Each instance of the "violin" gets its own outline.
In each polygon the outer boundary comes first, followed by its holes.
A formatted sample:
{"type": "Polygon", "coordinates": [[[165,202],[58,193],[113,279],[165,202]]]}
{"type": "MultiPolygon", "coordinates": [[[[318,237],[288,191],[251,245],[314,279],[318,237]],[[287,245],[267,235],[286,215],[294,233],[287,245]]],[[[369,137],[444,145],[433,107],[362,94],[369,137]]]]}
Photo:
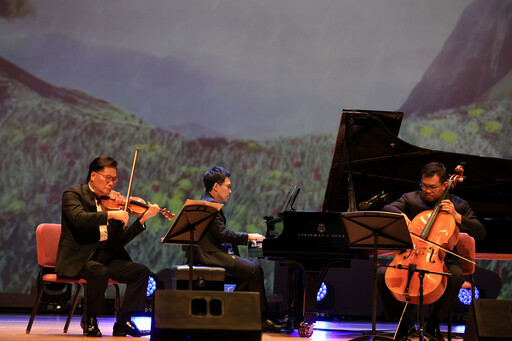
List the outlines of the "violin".
{"type": "MultiPolygon", "coordinates": [[[[137,216],[142,216],[149,206],[142,198],[133,197],[130,195],[132,187],[137,160],[138,158],[139,150],[137,147],[136,149],[132,169],[128,186],[128,192],[126,196],[122,196],[119,192],[111,191],[109,195],[101,198],[101,203],[106,210],[122,210],[137,216]]],[[[171,213],[165,208],[160,210],[160,214],[161,212],[169,221],[175,218],[175,214],[171,213]]]]}
{"type": "MultiPolygon", "coordinates": [[[[131,214],[138,216],[142,216],[149,206],[142,198],[136,197],[131,196],[128,202],[125,196],[122,196],[120,192],[114,191],[112,190],[109,195],[101,197],[101,203],[106,210],[123,210],[127,207],[126,211],[131,214]]],[[[166,217],[169,221],[175,218],[175,214],[170,212],[165,208],[160,209],[160,213],[166,217]]]]}
{"type": "Polygon", "coordinates": [[[397,300],[414,304],[420,304],[421,294],[423,298],[422,304],[430,304],[438,300],[445,291],[447,283],[447,276],[440,274],[449,272],[443,260],[446,253],[453,249],[458,240],[459,230],[452,215],[439,210],[441,202],[446,199],[449,189],[455,187],[456,183],[463,181],[463,168],[459,165],[455,170],[456,174],[450,176],[448,185],[437,202],[433,210],[427,210],[420,213],[413,219],[409,227],[409,231],[414,244],[414,248],[401,253],[390,263],[385,275],[385,282],[393,295],[397,300]],[[413,276],[415,269],[424,270],[425,274],[423,278],[423,288],[420,288],[420,276],[413,276]]]}

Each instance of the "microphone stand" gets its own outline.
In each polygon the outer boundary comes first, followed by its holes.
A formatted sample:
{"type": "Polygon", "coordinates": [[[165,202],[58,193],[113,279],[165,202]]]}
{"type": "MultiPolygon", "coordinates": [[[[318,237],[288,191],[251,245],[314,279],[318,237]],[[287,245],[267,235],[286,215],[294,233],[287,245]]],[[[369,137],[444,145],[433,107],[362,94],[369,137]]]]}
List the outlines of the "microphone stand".
{"type": "Polygon", "coordinates": [[[381,193],[374,196],[368,200],[366,201],[361,202],[358,204],[358,208],[361,210],[366,210],[377,201],[378,201],[386,197],[389,194],[382,191],[381,193]]]}

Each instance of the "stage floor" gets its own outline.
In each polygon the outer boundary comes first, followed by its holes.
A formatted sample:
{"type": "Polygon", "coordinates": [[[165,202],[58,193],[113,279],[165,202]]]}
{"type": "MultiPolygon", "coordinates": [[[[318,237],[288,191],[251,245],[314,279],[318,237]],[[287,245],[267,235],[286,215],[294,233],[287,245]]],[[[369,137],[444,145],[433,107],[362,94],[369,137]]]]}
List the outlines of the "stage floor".
{"type": "MultiPolygon", "coordinates": [[[[64,334],[62,331],[66,320],[66,316],[51,316],[47,315],[37,316],[32,327],[31,333],[27,335],[25,331],[30,316],[19,314],[0,314],[0,340],[12,341],[17,340],[46,341],[73,341],[84,340],[80,326],[80,316],[73,317],[68,333],[64,334]]],[[[269,341],[290,340],[290,338],[309,340],[337,340],[348,341],[360,336],[364,335],[372,330],[372,325],[371,321],[356,321],[328,322],[320,321],[316,323],[314,332],[312,338],[300,338],[296,330],[291,333],[263,333],[262,340],[269,341]]],[[[99,326],[103,334],[103,338],[120,340],[125,338],[111,336],[113,324],[116,320],[112,317],[99,317],[99,326]]],[[[389,332],[388,337],[392,338],[396,324],[378,322],[376,328],[378,332],[389,332]]],[[[134,320],[140,328],[150,327],[151,321],[149,317],[139,317],[134,320]]],[[[454,326],[454,336],[453,340],[462,340],[462,335],[464,331],[464,326],[454,326]]],[[[446,325],[442,325],[441,329],[446,332],[446,325]]],[[[418,340],[417,336],[411,340],[418,340]]],[[[149,335],[145,338],[149,339],[149,335]]]]}

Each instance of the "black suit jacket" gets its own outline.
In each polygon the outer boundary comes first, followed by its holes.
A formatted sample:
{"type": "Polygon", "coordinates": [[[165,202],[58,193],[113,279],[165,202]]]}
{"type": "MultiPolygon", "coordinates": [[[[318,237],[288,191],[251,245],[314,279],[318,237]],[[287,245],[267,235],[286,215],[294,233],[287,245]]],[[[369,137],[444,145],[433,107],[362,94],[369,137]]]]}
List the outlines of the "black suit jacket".
{"type": "Polygon", "coordinates": [[[107,221],[107,211],[97,212],[97,208],[88,184],[82,184],[77,186],[71,187],[64,191],[62,201],[62,218],[61,222],[62,228],[58,250],[56,265],[55,269],[56,273],[66,276],[74,277],[78,274],[85,264],[94,254],[98,246],[100,237],[99,226],[106,224],[108,229],[108,243],[109,247],[113,252],[116,259],[132,260],[124,248],[125,245],[139,234],[145,229],[140,223],[138,219],[124,230],[121,221],[111,220],[107,221]]]}
{"type": "MultiPolygon", "coordinates": [[[[236,258],[229,254],[225,244],[228,243],[233,244],[234,251],[236,254],[236,244],[247,244],[248,240],[248,234],[244,232],[236,232],[227,228],[226,223],[226,219],[221,209],[212,222],[209,226],[208,230],[195,249],[195,258],[199,264],[224,267],[229,273],[234,267],[236,258]]],[[[216,202],[210,195],[203,195],[200,200],[212,202],[216,202]]]]}

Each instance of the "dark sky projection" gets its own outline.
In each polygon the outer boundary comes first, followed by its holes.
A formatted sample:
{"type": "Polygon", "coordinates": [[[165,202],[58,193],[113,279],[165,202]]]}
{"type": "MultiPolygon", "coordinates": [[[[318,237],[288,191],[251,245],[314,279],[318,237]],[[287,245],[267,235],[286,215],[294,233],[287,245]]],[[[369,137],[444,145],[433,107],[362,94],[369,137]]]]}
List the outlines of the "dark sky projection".
{"type": "Polygon", "coordinates": [[[159,126],[189,134],[193,137],[217,135],[233,138],[262,139],[302,134],[335,133],[341,108],[361,108],[396,111],[404,102],[453,29],[461,13],[470,1],[437,1],[370,0],[366,1],[310,0],[253,1],[223,0],[211,1],[193,0],[189,1],[153,1],[141,3],[137,1],[39,1],[34,3],[36,15],[13,21],[0,21],[0,53],[27,70],[53,84],[77,89],[112,102],[159,126]]]}

